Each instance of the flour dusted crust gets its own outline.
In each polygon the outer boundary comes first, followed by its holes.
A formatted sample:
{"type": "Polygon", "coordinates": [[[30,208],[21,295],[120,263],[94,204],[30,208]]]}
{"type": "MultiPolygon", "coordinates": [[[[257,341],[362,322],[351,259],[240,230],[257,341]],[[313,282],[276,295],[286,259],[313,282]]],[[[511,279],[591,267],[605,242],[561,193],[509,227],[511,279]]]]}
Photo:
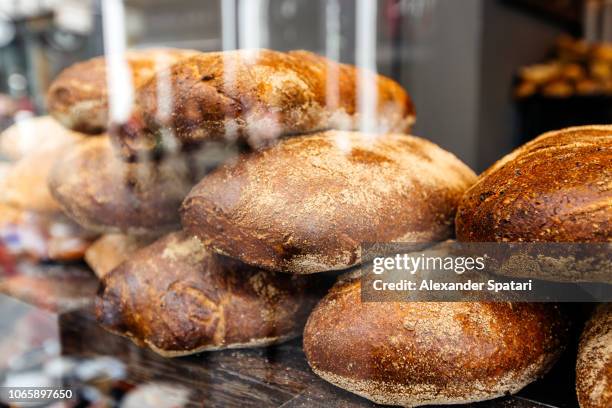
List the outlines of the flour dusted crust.
{"type": "Polygon", "coordinates": [[[576,371],[576,387],[578,399],[581,408],[608,408],[612,406],[612,304],[604,304],[599,306],[585,328],[580,341],[576,371]]]}
{"type": "Polygon", "coordinates": [[[107,233],[123,232],[132,235],[159,235],[175,228],[179,222],[178,208],[192,186],[207,171],[206,167],[194,162],[187,156],[174,156],[158,162],[143,162],[129,163],[122,160],[115,154],[108,137],[87,138],[88,139],[72,147],[52,169],[49,179],[49,187],[52,195],[60,204],[65,213],[87,229],[107,233]]]}
{"type": "Polygon", "coordinates": [[[476,184],[467,191],[460,204],[456,220],[457,238],[464,241],[487,242],[534,242],[612,242],[612,126],[584,126],[569,128],[543,134],[500,160],[480,176],[476,184]]]}
{"type": "Polygon", "coordinates": [[[452,154],[423,139],[399,134],[371,135],[355,132],[329,131],[285,139],[271,148],[240,157],[237,162],[220,168],[207,176],[194,187],[183,203],[181,211],[183,226],[196,235],[217,252],[239,259],[246,263],[271,270],[295,273],[310,273],[347,268],[361,262],[360,245],[369,242],[424,242],[444,240],[452,235],[455,209],[462,194],[475,180],[475,174],[452,154]]]}
{"type": "MultiPolygon", "coordinates": [[[[82,132],[94,134],[104,132],[108,125],[108,98],[106,60],[102,57],[97,57],[86,61],[75,64],[62,71],[49,88],[47,99],[47,106],[51,115],[66,127],[82,132]]],[[[158,49],[133,50],[125,53],[125,59],[131,72],[133,86],[136,90],[152,77],[156,71],[162,70],[184,58],[195,55],[198,51],[186,50],[156,48],[158,49]]]]}
{"type": "Polygon", "coordinates": [[[541,376],[549,369],[563,349],[568,330],[556,305],[527,303],[431,302],[361,302],[360,280],[346,279],[339,282],[317,306],[309,318],[304,331],[304,350],[308,361],[314,372],[333,384],[378,403],[412,407],[435,404],[456,404],[480,401],[514,393],[541,376]]]}
{"type": "Polygon", "coordinates": [[[214,254],[206,249],[198,239],[182,232],[172,233],[139,251],[105,277],[96,304],[96,312],[99,322],[110,331],[126,336],[141,346],[146,346],[163,356],[172,357],[196,353],[201,351],[243,347],[259,347],[283,341],[299,335],[310,311],[319,298],[316,282],[313,278],[277,274],[247,266],[237,261],[214,254]]]}
{"type": "MultiPolygon", "coordinates": [[[[337,63],[307,51],[280,52],[263,49],[202,53],[171,66],[170,73],[155,77],[140,89],[136,96],[136,108],[132,119],[117,136],[127,155],[159,147],[164,131],[173,135],[182,145],[189,145],[213,138],[230,139],[241,137],[254,147],[260,147],[283,135],[306,133],[328,129],[354,129],[359,126],[358,97],[360,72],[356,67],[337,63]],[[159,81],[169,81],[172,87],[171,100],[159,95],[159,81]],[[169,110],[173,115],[159,115],[160,111],[169,110]]],[[[375,119],[371,127],[380,132],[407,132],[415,119],[414,108],[408,95],[399,84],[384,76],[367,73],[377,95],[371,101],[375,119]]]]}

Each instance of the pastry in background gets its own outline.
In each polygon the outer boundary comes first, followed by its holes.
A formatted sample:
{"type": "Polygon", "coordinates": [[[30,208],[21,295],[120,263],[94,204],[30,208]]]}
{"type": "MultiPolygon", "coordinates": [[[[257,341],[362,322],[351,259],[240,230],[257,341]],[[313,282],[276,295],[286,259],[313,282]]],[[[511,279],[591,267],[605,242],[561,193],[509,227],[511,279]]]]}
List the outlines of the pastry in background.
{"type": "MultiPolygon", "coordinates": [[[[49,187],[53,196],[60,204],[65,213],[86,229],[103,233],[125,233],[129,235],[140,235],[157,236],[177,228],[179,221],[178,210],[182,201],[194,184],[210,169],[211,163],[198,157],[199,153],[171,156],[159,161],[152,161],[133,163],[123,161],[115,154],[108,137],[97,137],[88,139],[72,147],[54,167],[49,178],[49,187]]],[[[220,155],[217,160],[224,160],[220,155]]]]}
{"type": "Polygon", "coordinates": [[[280,136],[314,132],[329,129],[357,129],[367,118],[359,110],[358,93],[363,77],[368,81],[367,85],[373,87],[371,123],[366,124],[373,130],[379,132],[408,132],[415,119],[414,107],[409,96],[397,82],[380,75],[361,71],[354,66],[337,63],[307,51],[280,52],[262,49],[201,53],[173,65],[168,72],[159,73],[136,91],[134,115],[115,135],[126,156],[164,148],[165,135],[169,134],[181,145],[193,145],[210,139],[233,140],[240,138],[257,148],[268,145],[280,136]],[[160,96],[159,90],[168,85],[172,91],[160,96]],[[331,86],[327,83],[329,72],[335,82],[331,86]],[[327,92],[331,89],[335,89],[334,95],[327,92]]]}
{"type": "Polygon", "coordinates": [[[612,406],[612,304],[601,304],[596,310],[584,329],[580,342],[576,370],[576,387],[579,404],[581,408],[608,408],[612,406]]]}
{"type": "Polygon", "coordinates": [[[515,393],[547,372],[564,349],[568,331],[567,321],[557,305],[540,303],[426,302],[361,302],[361,283],[359,279],[346,278],[340,280],[316,307],[309,318],[304,331],[304,350],[309,364],[316,374],[333,384],[377,403],[410,407],[443,404],[462,404],[491,399],[515,393]]]}
{"type": "Polygon", "coordinates": [[[238,261],[208,252],[198,239],[182,232],[173,233],[138,251],[125,262],[104,277],[96,304],[96,314],[99,322],[110,331],[126,336],[141,346],[146,346],[164,357],[175,357],[210,350],[266,346],[299,336],[308,315],[319,298],[320,282],[312,278],[273,273],[250,267],[238,261]]]}
{"type": "Polygon", "coordinates": [[[154,240],[153,238],[132,236],[116,233],[118,234],[107,234],[103,235],[99,238],[89,247],[85,253],[84,259],[94,272],[98,278],[102,279],[109,272],[131,257],[136,251],[150,244],[154,240]]]}
{"type": "Polygon", "coordinates": [[[476,179],[475,174],[455,156],[432,143],[420,138],[398,134],[373,135],[355,132],[330,131],[284,139],[271,148],[241,156],[235,163],[223,166],[206,176],[192,190],[183,203],[181,213],[184,228],[197,236],[216,252],[238,259],[248,264],[270,270],[303,274],[345,269],[362,262],[360,251],[362,243],[412,242],[429,242],[442,241],[452,236],[455,211],[462,194],[476,179]]]}
{"type": "MultiPolygon", "coordinates": [[[[77,131],[92,134],[103,133],[107,128],[109,120],[108,114],[109,100],[109,95],[107,87],[107,72],[106,61],[104,57],[97,57],[86,61],[75,64],[65,69],[53,82],[48,90],[47,101],[47,107],[51,115],[63,125],[77,131]]],[[[125,53],[125,60],[131,72],[133,88],[137,89],[150,79],[156,71],[165,69],[174,63],[184,58],[198,54],[198,51],[173,49],[148,49],[129,51],[125,53]]]]}
{"type": "Polygon", "coordinates": [[[50,116],[41,116],[21,120],[5,130],[0,135],[0,155],[12,161],[17,161],[25,156],[42,150],[55,152],[58,148],[75,143],[84,138],[83,134],[71,131],[67,129],[50,116]]]}

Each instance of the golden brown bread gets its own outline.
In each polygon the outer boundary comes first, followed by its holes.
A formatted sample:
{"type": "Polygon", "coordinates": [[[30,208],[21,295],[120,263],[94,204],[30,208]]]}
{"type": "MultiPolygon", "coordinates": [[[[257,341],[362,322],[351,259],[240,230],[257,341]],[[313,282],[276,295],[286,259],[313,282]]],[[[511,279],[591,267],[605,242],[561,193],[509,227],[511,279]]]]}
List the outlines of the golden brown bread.
{"type": "Polygon", "coordinates": [[[581,408],[607,408],[612,407],[612,304],[603,304],[598,307],[586,326],[581,337],[578,354],[576,373],[576,385],[578,400],[581,408]]]}
{"type": "Polygon", "coordinates": [[[500,160],[480,176],[477,183],[467,191],[460,204],[456,219],[456,231],[458,240],[480,242],[536,242],[612,242],[612,126],[582,126],[546,133],[526,144],[500,160]]]}
{"type": "Polygon", "coordinates": [[[563,349],[568,330],[557,306],[550,304],[520,303],[437,302],[361,302],[360,279],[346,279],[339,282],[317,306],[309,318],[304,331],[304,349],[308,362],[315,373],[333,384],[378,403],[411,407],[434,404],[457,404],[490,399],[516,392],[545,373],[549,369],[563,349]]]}
{"type": "MultiPolygon", "coordinates": [[[[134,116],[117,136],[127,155],[160,147],[162,130],[169,130],[180,143],[188,145],[213,138],[234,140],[237,136],[246,139],[252,147],[260,147],[282,135],[306,133],[328,129],[357,129],[360,119],[358,108],[359,70],[353,66],[340,64],[306,51],[281,52],[262,49],[207,53],[202,53],[173,65],[168,73],[156,76],[137,92],[134,116]],[[337,73],[337,94],[327,95],[327,77],[329,70],[337,73]],[[159,82],[170,80],[172,101],[159,96],[159,82]],[[167,111],[173,114],[159,114],[167,111]]],[[[378,75],[370,74],[378,95],[371,101],[376,118],[372,127],[380,132],[407,132],[414,121],[414,109],[408,94],[394,80],[378,75]]]]}
{"type": "MultiPolygon", "coordinates": [[[[108,98],[106,62],[105,57],[97,57],[86,61],[72,65],[60,73],[50,86],[47,98],[47,107],[50,114],[66,127],[82,132],[94,134],[104,132],[108,125],[108,98]]],[[[131,71],[133,85],[136,90],[152,77],[156,71],[165,69],[181,59],[195,55],[198,51],[171,49],[150,49],[146,50],[133,50],[125,53],[125,59],[131,71]]]]}
{"type": "Polygon", "coordinates": [[[67,129],[50,116],[40,116],[22,120],[8,128],[0,134],[0,156],[3,156],[11,160],[16,161],[36,151],[45,150],[55,151],[59,147],[69,144],[75,143],[83,139],[84,135],[80,133],[71,131],[67,129]]]}
{"type": "Polygon", "coordinates": [[[178,207],[194,183],[208,170],[189,156],[174,156],[158,162],[127,163],[117,157],[107,136],[88,139],[74,146],[54,165],[49,178],[49,185],[52,195],[61,205],[65,213],[87,229],[103,232],[123,232],[133,235],[160,235],[160,231],[173,230],[179,222],[178,207]]]}
{"type": "Polygon", "coordinates": [[[96,305],[97,318],[102,325],[111,331],[128,337],[141,346],[147,346],[163,356],[172,357],[216,349],[265,346],[299,336],[309,312],[319,298],[311,289],[316,288],[313,278],[272,273],[247,266],[237,261],[214,254],[206,250],[197,238],[179,232],[170,234],[134,254],[129,261],[122,264],[105,277],[96,305]]]}
{"type": "Polygon", "coordinates": [[[475,179],[474,173],[452,154],[423,139],[407,135],[389,134],[376,137],[356,132],[329,131],[321,133],[284,139],[269,149],[244,155],[235,163],[221,167],[204,178],[188,195],[181,208],[182,224],[217,252],[239,259],[245,263],[271,270],[298,273],[310,273],[347,268],[361,262],[360,245],[370,242],[427,242],[444,240],[452,235],[455,209],[462,194],[475,179]]]}
{"type": "Polygon", "coordinates": [[[98,278],[102,279],[104,276],[129,258],[135,252],[151,243],[155,239],[148,237],[131,236],[117,233],[118,234],[106,234],[97,239],[86,251],[84,257],[86,262],[94,272],[98,278]]]}

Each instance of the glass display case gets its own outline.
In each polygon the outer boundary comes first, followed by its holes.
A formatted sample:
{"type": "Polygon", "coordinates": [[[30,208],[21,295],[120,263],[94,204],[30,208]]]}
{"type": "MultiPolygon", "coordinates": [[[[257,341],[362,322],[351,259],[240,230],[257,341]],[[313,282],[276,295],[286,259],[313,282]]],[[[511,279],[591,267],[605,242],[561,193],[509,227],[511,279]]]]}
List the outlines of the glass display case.
{"type": "Polygon", "coordinates": [[[612,254],[612,102],[612,7],[605,1],[407,0],[0,0],[0,405],[7,406],[92,407],[349,407],[447,405],[482,407],[609,407],[612,402],[612,309],[612,254]]]}

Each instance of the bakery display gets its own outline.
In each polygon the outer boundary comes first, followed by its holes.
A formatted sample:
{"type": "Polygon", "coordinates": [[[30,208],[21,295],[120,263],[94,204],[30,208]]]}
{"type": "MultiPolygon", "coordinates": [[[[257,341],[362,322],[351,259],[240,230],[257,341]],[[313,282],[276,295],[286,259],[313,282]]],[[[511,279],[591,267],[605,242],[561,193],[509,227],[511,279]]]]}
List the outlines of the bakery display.
{"type": "MultiPolygon", "coordinates": [[[[58,121],[66,127],[80,132],[94,134],[103,133],[108,127],[109,92],[107,86],[107,65],[105,57],[98,57],[72,65],[64,70],[49,87],[47,98],[47,107],[51,115],[58,121]]],[[[130,70],[133,88],[137,89],[145,83],[157,72],[184,58],[196,55],[198,51],[173,49],[155,48],[157,49],[132,50],[125,53],[125,61],[130,70]]]]}
{"type": "Polygon", "coordinates": [[[567,336],[567,325],[559,307],[552,304],[522,303],[437,302],[361,302],[360,279],[345,279],[338,282],[317,306],[309,318],[304,331],[304,349],[308,362],[315,373],[332,384],[378,403],[411,407],[434,404],[459,404],[485,400],[515,393],[547,372],[562,350],[567,336]]]}
{"type": "Polygon", "coordinates": [[[612,304],[602,304],[596,310],[584,329],[580,341],[576,370],[576,388],[578,400],[581,408],[607,408],[612,406],[612,304]]]}
{"type": "Polygon", "coordinates": [[[108,137],[97,137],[81,142],[65,153],[62,159],[56,163],[49,177],[49,185],[52,195],[61,205],[65,213],[87,229],[104,233],[123,232],[134,235],[160,235],[165,231],[175,229],[179,222],[178,208],[192,186],[207,170],[206,166],[198,166],[196,161],[187,156],[170,157],[160,161],[154,161],[131,163],[122,161],[113,149],[108,137]]]}
{"type": "Polygon", "coordinates": [[[208,251],[196,237],[181,232],[170,234],[133,254],[128,262],[123,263],[104,278],[96,307],[97,320],[107,329],[128,337],[138,344],[146,346],[162,356],[173,357],[191,354],[203,351],[229,348],[260,347],[280,342],[300,335],[305,320],[317,300],[317,281],[311,277],[300,277],[269,272],[251,267],[208,251]]]}
{"type": "Polygon", "coordinates": [[[243,156],[235,163],[221,167],[207,176],[189,193],[181,208],[182,225],[218,252],[238,259],[248,264],[271,270],[303,274],[348,268],[361,262],[360,247],[363,242],[427,242],[443,240],[451,236],[456,206],[462,194],[475,180],[475,174],[452,154],[421,138],[398,134],[371,135],[355,132],[330,131],[285,139],[269,149],[243,156]]]}
{"type": "MultiPolygon", "coordinates": [[[[328,129],[356,129],[360,124],[358,97],[360,71],[356,67],[337,63],[307,51],[291,51],[287,53],[262,49],[207,53],[201,53],[172,66],[169,73],[163,72],[138,89],[135,99],[134,115],[118,134],[118,141],[127,156],[163,147],[163,134],[168,132],[182,144],[190,145],[209,139],[233,139],[240,137],[255,147],[264,146],[279,136],[313,132],[328,129]],[[337,73],[337,95],[330,99],[327,94],[327,76],[330,71],[337,73]],[[160,81],[170,81],[172,100],[167,100],[159,91],[160,81]]],[[[376,93],[372,102],[374,113],[370,127],[379,132],[407,132],[416,118],[410,97],[399,84],[388,78],[372,73],[371,78],[376,93]]]]}

